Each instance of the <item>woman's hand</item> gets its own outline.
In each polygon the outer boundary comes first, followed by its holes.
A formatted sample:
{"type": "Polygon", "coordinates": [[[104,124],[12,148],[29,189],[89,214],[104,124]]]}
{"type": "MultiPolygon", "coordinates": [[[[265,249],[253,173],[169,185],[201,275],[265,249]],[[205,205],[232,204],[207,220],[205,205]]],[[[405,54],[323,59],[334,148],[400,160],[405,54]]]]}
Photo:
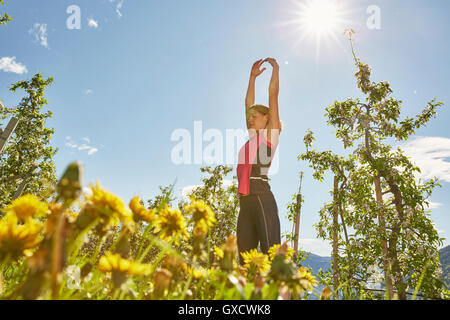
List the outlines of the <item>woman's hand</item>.
{"type": "Polygon", "coordinates": [[[275,69],[279,69],[279,66],[276,60],[277,59],[271,58],[267,58],[263,60],[262,63],[267,62],[271,64],[274,70],[275,69]]]}
{"type": "Polygon", "coordinates": [[[254,63],[251,70],[251,77],[257,77],[261,74],[267,69],[265,68],[264,68],[260,70],[260,68],[263,62],[264,62],[263,59],[261,59],[254,62],[254,63]]]}

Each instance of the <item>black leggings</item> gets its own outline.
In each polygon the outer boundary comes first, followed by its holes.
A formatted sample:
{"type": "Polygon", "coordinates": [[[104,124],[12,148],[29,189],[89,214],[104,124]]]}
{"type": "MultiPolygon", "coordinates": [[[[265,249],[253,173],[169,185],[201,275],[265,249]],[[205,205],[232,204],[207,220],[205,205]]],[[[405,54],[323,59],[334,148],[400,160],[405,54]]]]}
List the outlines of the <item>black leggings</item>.
{"type": "Polygon", "coordinates": [[[272,191],[261,194],[253,194],[240,197],[240,210],[237,223],[237,239],[240,263],[243,264],[243,259],[240,253],[250,250],[257,247],[259,242],[263,253],[267,253],[269,248],[275,244],[281,244],[280,227],[277,204],[272,191]]]}

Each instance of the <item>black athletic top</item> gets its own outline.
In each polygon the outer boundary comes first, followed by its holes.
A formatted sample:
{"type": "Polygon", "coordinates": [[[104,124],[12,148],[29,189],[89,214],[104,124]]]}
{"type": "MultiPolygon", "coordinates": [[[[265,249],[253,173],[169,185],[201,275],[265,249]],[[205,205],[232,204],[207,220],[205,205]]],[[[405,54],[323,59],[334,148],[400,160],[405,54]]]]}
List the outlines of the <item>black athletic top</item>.
{"type": "Polygon", "coordinates": [[[276,150],[276,144],[275,146],[265,139],[264,132],[263,130],[261,133],[251,138],[241,149],[239,153],[239,163],[237,169],[237,173],[239,184],[239,195],[258,194],[270,191],[269,179],[267,175],[274,155],[276,150]]]}

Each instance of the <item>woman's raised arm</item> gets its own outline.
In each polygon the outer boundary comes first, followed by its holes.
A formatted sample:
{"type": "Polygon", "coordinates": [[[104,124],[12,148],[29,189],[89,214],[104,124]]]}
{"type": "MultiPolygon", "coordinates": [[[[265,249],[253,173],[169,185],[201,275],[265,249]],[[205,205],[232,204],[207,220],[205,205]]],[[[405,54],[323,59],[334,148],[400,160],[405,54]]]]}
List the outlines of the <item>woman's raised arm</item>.
{"type": "Polygon", "coordinates": [[[254,63],[251,70],[250,76],[249,83],[245,100],[246,110],[246,116],[247,118],[247,113],[249,108],[254,104],[255,98],[255,81],[258,76],[263,73],[266,68],[264,68],[260,70],[260,68],[263,62],[265,62],[261,59],[254,62],[254,63]]]}
{"type": "Polygon", "coordinates": [[[269,86],[269,114],[268,135],[267,140],[272,142],[271,137],[277,141],[272,141],[276,144],[278,141],[278,137],[280,133],[280,124],[278,103],[279,85],[279,66],[277,62],[274,58],[267,58],[263,60],[263,62],[267,61],[273,66],[272,75],[269,86]],[[272,132],[276,133],[272,137],[272,132]]]}

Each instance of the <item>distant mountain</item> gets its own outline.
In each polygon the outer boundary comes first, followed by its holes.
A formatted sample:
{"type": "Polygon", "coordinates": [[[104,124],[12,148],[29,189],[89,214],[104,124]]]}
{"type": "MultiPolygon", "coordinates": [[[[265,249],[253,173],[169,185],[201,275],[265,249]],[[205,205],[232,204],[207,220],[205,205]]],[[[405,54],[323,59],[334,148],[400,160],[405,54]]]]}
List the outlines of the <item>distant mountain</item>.
{"type": "Polygon", "coordinates": [[[319,256],[311,253],[305,261],[303,261],[302,266],[307,267],[312,269],[314,274],[318,272],[321,267],[324,272],[331,268],[331,262],[332,258],[330,257],[325,257],[319,256]]]}
{"type": "Polygon", "coordinates": [[[442,272],[442,278],[443,280],[446,284],[449,289],[450,289],[450,245],[439,250],[439,255],[441,264],[442,272]]]}
{"type": "MultiPolygon", "coordinates": [[[[332,257],[324,257],[316,255],[311,253],[307,259],[302,263],[302,266],[312,268],[313,274],[317,274],[317,273],[321,267],[324,272],[331,268],[331,263],[332,257]]],[[[442,272],[442,279],[450,290],[450,245],[439,250],[439,255],[441,264],[442,272]]]]}
{"type": "MultiPolygon", "coordinates": [[[[321,269],[325,272],[329,269],[331,268],[331,257],[324,257],[310,253],[308,257],[302,263],[302,267],[307,267],[312,269],[312,274],[315,275],[319,272],[320,268],[321,269]]],[[[324,287],[323,285],[319,284],[318,285],[318,286],[313,288],[313,292],[309,297],[309,299],[313,300],[317,300],[321,293],[324,287]]]]}

